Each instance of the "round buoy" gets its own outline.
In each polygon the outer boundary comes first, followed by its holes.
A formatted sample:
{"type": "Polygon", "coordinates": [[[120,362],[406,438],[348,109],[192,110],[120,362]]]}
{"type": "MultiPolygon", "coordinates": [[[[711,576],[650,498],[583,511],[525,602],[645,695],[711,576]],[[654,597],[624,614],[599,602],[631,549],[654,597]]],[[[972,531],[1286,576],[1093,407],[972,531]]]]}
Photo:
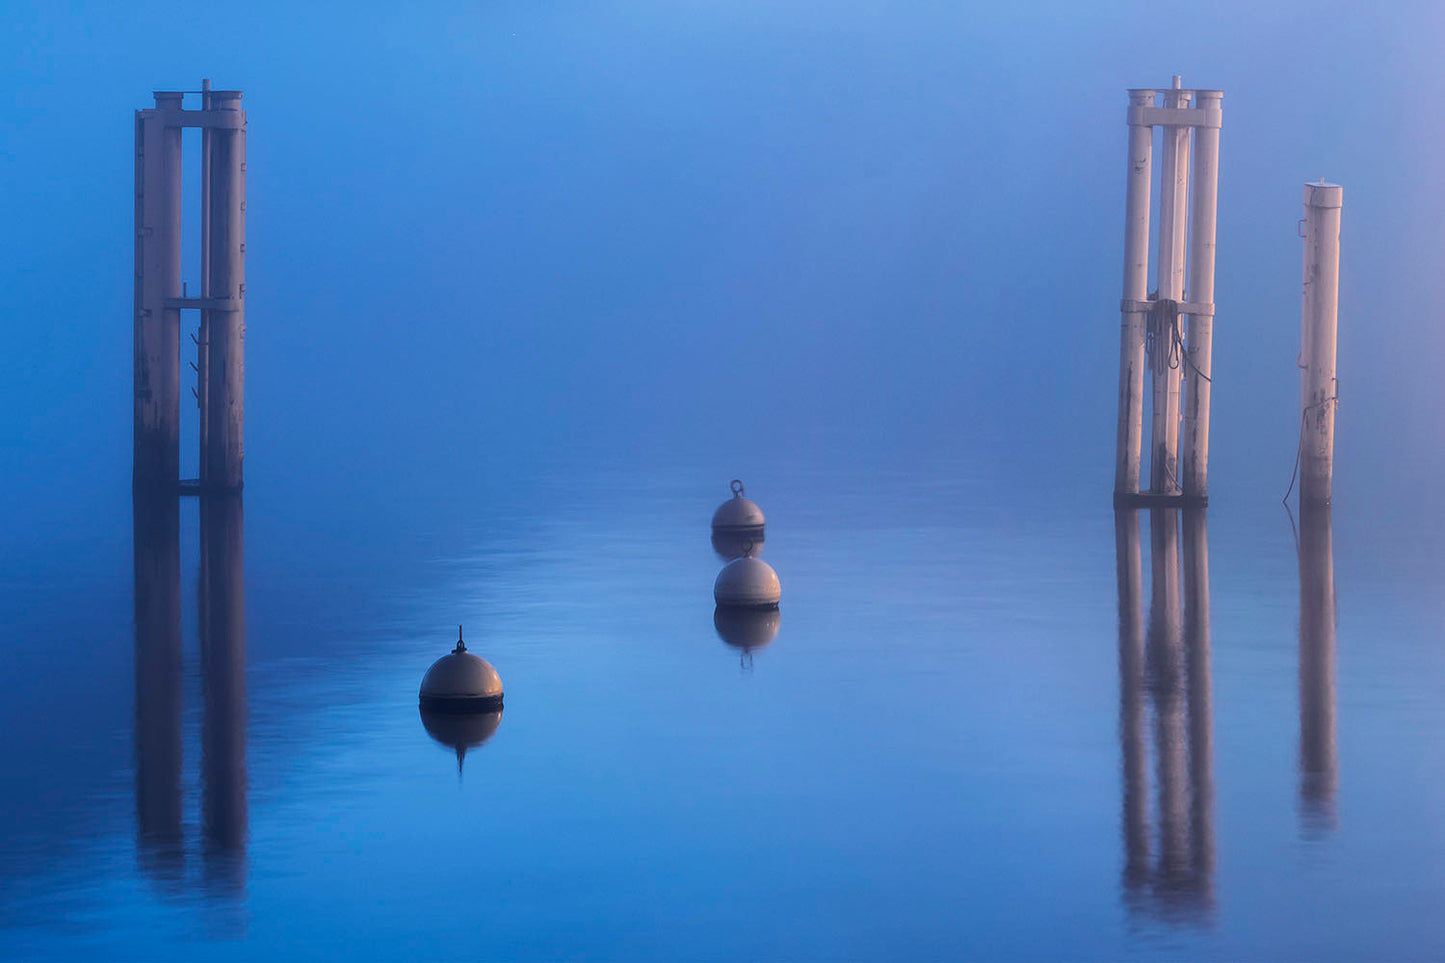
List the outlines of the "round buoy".
{"type": "Polygon", "coordinates": [[[495,712],[502,708],[503,690],[499,675],[489,662],[467,651],[459,627],[459,636],[454,650],[436,661],[427,671],[422,681],[419,694],[420,708],[436,712],[465,713],[495,712]]]}
{"type": "Polygon", "coordinates": [[[752,557],[745,556],[727,563],[717,577],[714,587],[716,605],[748,609],[767,609],[776,608],[780,600],[780,581],[775,571],[767,563],[752,557]]]}
{"type": "Polygon", "coordinates": [[[744,535],[754,535],[756,543],[761,544],[765,523],[764,514],[756,504],[744,496],[744,487],[742,481],[734,478],[729,484],[734,497],[723,503],[715,512],[712,521],[713,534],[744,535]]]}
{"type": "Polygon", "coordinates": [[[779,630],[781,618],[780,610],[776,608],[761,610],[719,606],[715,609],[714,625],[719,638],[728,645],[742,650],[747,653],[766,647],[774,640],[779,630]]]}

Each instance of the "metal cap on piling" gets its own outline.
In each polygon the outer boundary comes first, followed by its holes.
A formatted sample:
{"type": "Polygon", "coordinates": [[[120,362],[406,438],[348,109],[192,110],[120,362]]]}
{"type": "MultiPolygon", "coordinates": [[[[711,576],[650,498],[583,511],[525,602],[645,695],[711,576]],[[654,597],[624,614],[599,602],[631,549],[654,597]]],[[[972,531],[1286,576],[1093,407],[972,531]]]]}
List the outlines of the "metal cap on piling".
{"type": "Polygon", "coordinates": [[[1342,208],[1343,187],[1338,184],[1330,183],[1321,178],[1317,183],[1305,183],[1303,190],[1303,201],[1307,206],[1325,209],[1333,209],[1342,208]]]}

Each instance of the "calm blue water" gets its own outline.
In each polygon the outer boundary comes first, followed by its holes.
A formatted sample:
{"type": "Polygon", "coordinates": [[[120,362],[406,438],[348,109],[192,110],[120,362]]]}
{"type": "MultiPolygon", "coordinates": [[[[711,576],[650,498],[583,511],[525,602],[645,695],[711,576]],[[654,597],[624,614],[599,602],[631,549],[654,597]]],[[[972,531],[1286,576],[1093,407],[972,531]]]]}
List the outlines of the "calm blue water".
{"type": "MultiPolygon", "coordinates": [[[[0,960],[570,960],[1425,959],[1445,958],[1445,601],[1445,509],[1431,496],[1445,474],[1440,131],[1418,108],[1445,95],[1442,3],[905,3],[349,4],[66,3],[0,3],[0,221],[5,356],[0,408],[0,960]],[[132,510],[133,114],[157,90],[195,87],[242,88],[248,113],[245,505],[132,510]],[[1208,531],[1140,515],[1138,565],[1111,509],[1127,87],[1171,82],[1223,89],[1208,531]],[[1336,502],[1332,522],[1295,529],[1278,503],[1297,446],[1301,184],[1322,177],[1343,184],[1336,502]],[[714,624],[709,517],[738,475],[769,515],[765,557],[784,583],[777,638],[751,653],[726,645],[714,624]],[[506,709],[495,732],[462,760],[423,728],[416,687],[458,626],[505,679],[506,709]]],[[[184,137],[183,279],[199,290],[199,131],[184,137]]],[[[195,475],[195,411],[184,405],[182,474],[195,475]]]]}
{"type": "MultiPolygon", "coordinates": [[[[783,578],[782,624],[772,645],[747,653],[723,644],[714,628],[707,519],[726,494],[727,470],[703,461],[639,469],[579,454],[520,484],[479,478],[474,499],[449,506],[357,512],[345,498],[299,506],[258,476],[244,501],[244,630],[228,641],[245,665],[199,651],[197,503],[181,502],[179,569],[183,628],[175,716],[137,733],[131,517],[125,487],[45,549],[6,559],[0,605],[8,664],[1,685],[0,955],[15,959],[480,959],[1431,958],[1445,945],[1439,802],[1444,796],[1442,607],[1423,541],[1335,509],[1333,543],[1321,556],[1316,526],[1306,578],[1329,559],[1339,599],[1334,681],[1321,683],[1315,634],[1327,612],[1305,592],[1290,518],[1270,499],[1217,501],[1208,520],[1209,646],[1158,611],[1151,617],[1151,522],[1141,514],[1139,674],[1130,674],[1107,484],[1046,500],[949,458],[891,469],[860,459],[755,458],[745,479],[770,519],[764,556],[783,578]],[[498,731],[464,760],[426,735],[415,704],[420,674],[450,646],[456,624],[503,675],[508,699],[498,731]],[[139,762],[173,798],[142,797],[139,762]],[[225,714],[224,693],[240,694],[244,712],[225,714]],[[175,838],[145,836],[161,820],[175,838]]],[[[215,572],[234,577],[242,551],[223,532],[215,572]]]]}

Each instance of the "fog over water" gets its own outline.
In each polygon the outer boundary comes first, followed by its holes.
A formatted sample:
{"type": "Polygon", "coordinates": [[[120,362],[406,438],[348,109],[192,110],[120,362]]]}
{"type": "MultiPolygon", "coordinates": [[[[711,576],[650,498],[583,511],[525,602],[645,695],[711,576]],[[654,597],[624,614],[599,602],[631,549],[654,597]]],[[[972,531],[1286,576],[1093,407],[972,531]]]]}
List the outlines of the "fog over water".
{"type": "MultiPolygon", "coordinates": [[[[365,958],[991,958],[1074,955],[1090,958],[1439,956],[1445,687],[1441,474],[1445,187],[1436,105],[1445,94],[1445,13],[1437,4],[819,3],[59,5],[15,0],[0,8],[0,285],[8,304],[0,412],[0,724],[0,958],[365,958]],[[248,118],[246,500],[206,544],[195,500],[180,500],[176,538],[131,496],[133,111],[202,79],[243,91],[248,118]],[[1139,585],[1111,506],[1128,87],[1223,89],[1209,524],[1199,577],[1200,520],[1139,514],[1139,585]],[[1291,520],[1281,507],[1299,431],[1300,185],[1321,177],[1344,185],[1335,494],[1332,517],[1291,520]],[[769,514],[765,553],[784,585],[776,641],[751,651],[728,647],[713,619],[707,520],[737,476],[769,514]],[[416,684],[461,623],[507,682],[505,720],[458,766],[417,719],[416,684]],[[179,577],[179,677],[146,675],[141,558],[179,577]],[[146,766],[176,753],[171,850],[147,849],[146,766]],[[240,624],[206,630],[201,598],[241,599],[240,624]]],[[[186,133],[185,278],[198,283],[199,135],[186,133]]],[[[194,410],[183,404],[182,474],[195,475],[194,410]]]]}

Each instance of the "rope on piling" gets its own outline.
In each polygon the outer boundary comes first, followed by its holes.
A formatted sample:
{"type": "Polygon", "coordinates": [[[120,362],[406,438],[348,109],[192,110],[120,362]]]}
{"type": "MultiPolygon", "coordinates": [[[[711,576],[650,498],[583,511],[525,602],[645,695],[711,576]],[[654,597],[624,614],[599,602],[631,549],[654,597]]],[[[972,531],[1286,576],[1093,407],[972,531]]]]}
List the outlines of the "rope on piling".
{"type": "Polygon", "coordinates": [[[1288,500],[1297,479],[1302,456],[1303,439],[1307,417],[1309,412],[1316,409],[1321,409],[1330,404],[1338,405],[1338,379],[1336,379],[1336,393],[1315,404],[1302,408],[1296,457],[1289,485],[1282,499],[1282,503],[1288,507],[1288,500]]]}
{"type": "Polygon", "coordinates": [[[1212,378],[1201,370],[1188,355],[1180,322],[1180,302],[1170,299],[1153,299],[1150,305],[1146,325],[1145,347],[1150,369],[1157,375],[1186,366],[1204,381],[1212,384],[1212,378]],[[1160,351],[1160,344],[1168,345],[1165,350],[1160,351]]]}
{"type": "Polygon", "coordinates": [[[1146,325],[1146,353],[1150,368],[1155,375],[1162,375],[1169,370],[1177,370],[1180,365],[1179,349],[1181,342],[1177,336],[1178,326],[1178,302],[1167,299],[1153,299],[1150,304],[1146,325]]]}

